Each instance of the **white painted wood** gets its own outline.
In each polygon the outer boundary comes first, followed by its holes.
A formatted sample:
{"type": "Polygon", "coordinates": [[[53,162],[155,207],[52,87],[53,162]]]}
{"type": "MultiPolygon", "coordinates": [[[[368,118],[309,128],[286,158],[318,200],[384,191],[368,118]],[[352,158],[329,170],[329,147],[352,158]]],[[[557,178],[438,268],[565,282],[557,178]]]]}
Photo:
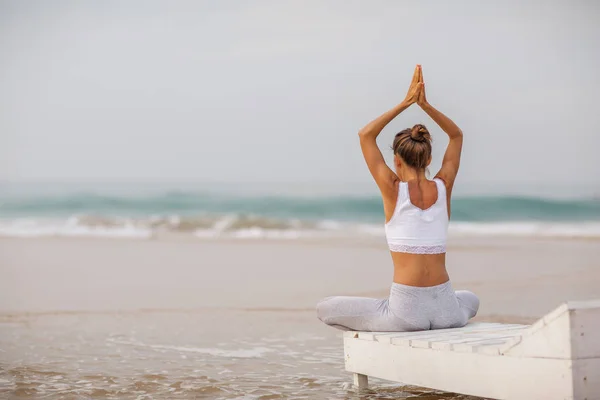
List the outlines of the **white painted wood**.
{"type": "Polygon", "coordinates": [[[452,347],[452,351],[459,352],[467,352],[474,353],[478,352],[483,347],[494,347],[498,350],[499,346],[506,343],[507,337],[498,337],[494,339],[487,338],[487,339],[472,341],[461,343],[454,344],[452,347]]]}
{"type": "Polygon", "coordinates": [[[494,331],[484,335],[470,336],[466,335],[457,337],[442,341],[437,341],[432,344],[432,348],[439,350],[452,350],[455,344],[460,344],[493,339],[503,339],[504,343],[508,343],[515,338],[518,338],[523,335],[526,331],[525,329],[514,329],[516,330],[494,331]]]}
{"type": "Polygon", "coordinates": [[[500,345],[479,346],[478,346],[474,349],[474,353],[475,352],[482,355],[493,356],[498,356],[502,355],[501,350],[503,344],[498,344],[500,345]]]}
{"type": "Polygon", "coordinates": [[[392,345],[409,346],[414,342],[419,343],[423,346],[428,347],[421,341],[426,341],[430,342],[435,341],[445,341],[446,339],[450,339],[462,337],[477,337],[480,335],[507,330],[518,329],[523,329],[523,326],[519,325],[510,325],[494,324],[493,326],[481,327],[464,331],[459,328],[440,330],[435,330],[414,332],[396,336],[392,336],[390,337],[392,345]]]}
{"type": "Polygon", "coordinates": [[[374,337],[379,336],[401,337],[408,336],[428,334],[432,332],[437,332],[441,333],[448,332],[466,332],[483,330],[498,329],[498,328],[502,329],[506,327],[516,326],[527,327],[524,325],[493,323],[485,323],[480,322],[476,323],[470,323],[464,327],[460,328],[441,329],[433,331],[429,330],[425,331],[399,332],[370,332],[350,331],[344,332],[344,337],[354,337],[366,340],[374,340],[374,337]]]}
{"type": "Polygon", "coordinates": [[[358,338],[364,340],[372,340],[390,344],[395,338],[399,345],[408,343],[402,340],[408,337],[412,338],[414,337],[444,335],[450,333],[454,333],[460,335],[475,333],[482,331],[514,329],[527,327],[526,325],[491,323],[471,323],[466,326],[461,328],[455,328],[435,330],[408,332],[358,332],[350,331],[344,332],[344,337],[358,338]]]}
{"type": "Polygon", "coordinates": [[[430,349],[420,349],[402,346],[391,346],[379,342],[345,339],[345,352],[346,370],[353,372],[398,382],[452,392],[497,399],[530,400],[534,399],[555,400],[573,399],[573,390],[570,376],[571,362],[567,360],[487,356],[475,353],[468,353],[437,351],[430,349]]]}
{"type": "Polygon", "coordinates": [[[516,356],[558,358],[567,359],[600,358],[600,308],[591,307],[598,302],[593,301],[591,305],[581,302],[569,303],[561,306],[539,320],[528,330],[527,334],[523,335],[520,341],[510,343],[500,352],[504,354],[516,356]],[[576,309],[575,306],[582,306],[576,309]]]}
{"type": "Polygon", "coordinates": [[[432,338],[424,340],[411,340],[409,346],[416,348],[431,348],[439,350],[453,350],[456,344],[475,342],[479,342],[479,341],[505,337],[505,335],[499,334],[486,334],[488,335],[468,336],[454,335],[450,337],[442,338],[432,338]]]}
{"type": "Polygon", "coordinates": [[[504,330],[500,329],[496,329],[492,331],[484,331],[462,334],[459,332],[455,332],[451,334],[432,336],[414,339],[410,339],[409,345],[412,347],[421,348],[432,348],[438,350],[453,350],[454,346],[452,345],[459,343],[465,343],[485,340],[490,339],[506,338],[505,343],[507,342],[509,338],[521,335],[526,331],[521,325],[516,327],[508,327],[504,330]]]}
{"type": "Polygon", "coordinates": [[[504,354],[515,356],[529,357],[550,358],[571,359],[570,330],[570,320],[568,311],[566,307],[559,307],[561,314],[552,313],[538,321],[521,337],[521,341],[514,344],[503,350],[504,354]]]}
{"type": "Polygon", "coordinates": [[[594,358],[592,359],[581,359],[573,361],[574,399],[600,400],[600,358],[594,358]]]}
{"type": "Polygon", "coordinates": [[[395,333],[370,333],[356,332],[344,335],[344,345],[346,369],[350,372],[442,390],[498,399],[575,399],[600,400],[600,300],[588,302],[569,302],[558,307],[531,326],[477,323],[464,328],[430,331],[395,333]]]}
{"type": "MultiPolygon", "coordinates": [[[[569,313],[571,330],[571,346],[572,358],[577,359],[600,358],[600,306],[594,309],[589,306],[571,309],[569,313]]],[[[575,303],[569,303],[570,308],[580,302],[575,303]]]]}
{"type": "Polygon", "coordinates": [[[361,390],[363,389],[367,389],[368,387],[368,376],[366,375],[361,374],[357,373],[353,373],[353,382],[355,387],[361,390]]]}
{"type": "Polygon", "coordinates": [[[399,333],[391,332],[358,332],[358,338],[362,340],[380,341],[383,342],[389,343],[389,337],[393,336],[398,334],[399,333]]]}

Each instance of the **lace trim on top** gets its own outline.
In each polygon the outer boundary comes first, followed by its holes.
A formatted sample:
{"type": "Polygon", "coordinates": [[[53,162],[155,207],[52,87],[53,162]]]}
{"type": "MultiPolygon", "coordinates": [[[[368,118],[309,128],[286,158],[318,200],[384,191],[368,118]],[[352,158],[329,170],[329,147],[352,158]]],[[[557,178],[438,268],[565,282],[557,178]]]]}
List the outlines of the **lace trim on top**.
{"type": "Polygon", "coordinates": [[[398,252],[414,254],[441,254],[446,252],[446,245],[418,245],[396,244],[389,244],[389,249],[394,252],[398,252]]]}

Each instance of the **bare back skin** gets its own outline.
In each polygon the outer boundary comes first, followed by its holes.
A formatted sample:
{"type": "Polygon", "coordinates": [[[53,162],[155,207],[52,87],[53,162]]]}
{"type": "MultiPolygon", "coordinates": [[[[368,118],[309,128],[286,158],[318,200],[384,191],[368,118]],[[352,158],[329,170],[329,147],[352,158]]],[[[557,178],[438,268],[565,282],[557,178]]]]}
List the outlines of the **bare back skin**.
{"type": "MultiPolygon", "coordinates": [[[[412,104],[417,103],[442,129],[450,138],[440,170],[435,177],[443,180],[446,192],[448,216],[450,217],[450,208],[452,188],[459,168],[463,137],[462,132],[451,120],[428,103],[426,99],[421,66],[417,65],[406,99],[401,103],[368,124],[359,133],[361,147],[366,163],[382,194],[386,222],[392,218],[397,201],[400,181],[407,183],[411,204],[424,210],[430,207],[437,201],[438,195],[435,182],[428,180],[424,169],[419,170],[409,167],[397,154],[394,158],[395,172],[388,167],[376,143],[376,138],[384,127],[393,119],[412,104]]],[[[394,268],[393,282],[411,286],[426,287],[440,285],[450,280],[446,268],[446,254],[413,254],[391,251],[394,268]]]]}

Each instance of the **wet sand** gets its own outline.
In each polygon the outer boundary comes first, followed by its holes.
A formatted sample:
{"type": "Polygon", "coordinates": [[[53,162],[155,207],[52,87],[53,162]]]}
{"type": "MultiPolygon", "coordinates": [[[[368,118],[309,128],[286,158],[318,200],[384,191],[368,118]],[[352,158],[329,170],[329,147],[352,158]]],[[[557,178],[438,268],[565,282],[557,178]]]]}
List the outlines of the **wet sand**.
{"type": "MultiPolygon", "coordinates": [[[[173,236],[150,240],[77,239],[73,238],[0,239],[0,397],[83,396],[105,398],[325,398],[353,398],[358,395],[349,387],[350,377],[343,369],[340,332],[322,325],[315,317],[314,306],[321,297],[339,294],[385,297],[393,274],[389,254],[380,240],[348,240],[308,241],[262,240],[227,241],[188,239],[173,236]]],[[[467,288],[481,297],[481,308],[477,319],[528,323],[567,300],[600,299],[600,241],[533,239],[455,238],[449,243],[448,267],[455,289],[467,288]]],[[[376,380],[372,398],[408,398],[415,390],[376,380]]],[[[430,393],[431,398],[463,398],[452,394],[430,393]]]]}
{"type": "MultiPolygon", "coordinates": [[[[156,240],[72,239],[56,238],[34,239],[15,239],[1,238],[0,243],[0,262],[3,278],[0,282],[0,308],[1,312],[78,311],[157,309],[192,309],[206,307],[244,308],[311,309],[321,297],[334,294],[385,296],[391,281],[392,269],[389,254],[381,242],[240,240],[236,241],[207,241],[177,238],[156,240]]],[[[600,297],[600,241],[501,239],[486,238],[481,240],[467,239],[454,240],[450,244],[447,259],[449,273],[456,289],[466,288],[476,292],[482,299],[480,317],[501,316],[536,318],[563,301],[600,297]]]]}

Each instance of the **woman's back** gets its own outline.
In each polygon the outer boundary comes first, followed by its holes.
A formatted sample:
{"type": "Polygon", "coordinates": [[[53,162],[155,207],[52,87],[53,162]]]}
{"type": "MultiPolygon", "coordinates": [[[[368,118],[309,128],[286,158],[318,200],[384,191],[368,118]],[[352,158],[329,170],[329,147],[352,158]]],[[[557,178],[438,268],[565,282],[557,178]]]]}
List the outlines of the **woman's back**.
{"type": "Polygon", "coordinates": [[[445,258],[448,222],[448,215],[446,189],[444,183],[441,179],[436,178],[432,181],[426,180],[412,180],[408,182],[399,181],[395,206],[385,225],[386,237],[394,265],[394,282],[412,286],[434,286],[446,282],[449,278],[445,268],[445,258]]]}

